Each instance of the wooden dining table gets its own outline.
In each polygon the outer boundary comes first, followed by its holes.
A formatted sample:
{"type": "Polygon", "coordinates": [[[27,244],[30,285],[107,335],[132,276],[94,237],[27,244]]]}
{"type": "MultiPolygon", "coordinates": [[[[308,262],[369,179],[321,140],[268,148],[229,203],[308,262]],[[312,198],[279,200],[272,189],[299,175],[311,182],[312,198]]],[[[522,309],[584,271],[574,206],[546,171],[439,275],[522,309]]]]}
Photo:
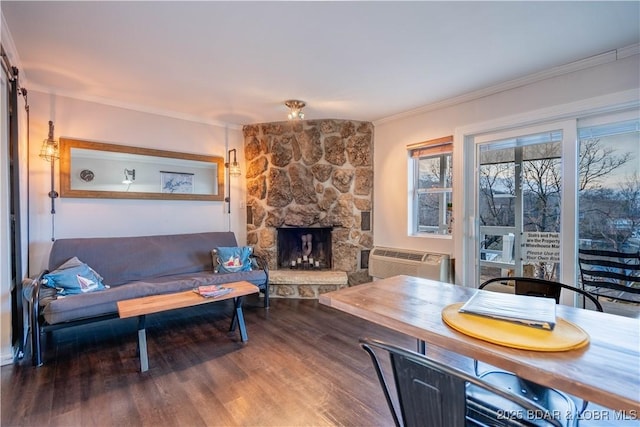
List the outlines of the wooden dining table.
{"type": "Polygon", "coordinates": [[[581,398],[618,411],[625,417],[638,419],[640,415],[640,320],[562,305],[557,306],[556,315],[577,325],[589,334],[589,344],[582,348],[566,351],[545,352],[512,348],[477,339],[456,331],[445,324],[441,315],[442,309],[451,304],[466,301],[475,293],[476,289],[432,280],[400,275],[323,294],[319,298],[320,303],[426,342],[427,352],[430,345],[434,345],[514,373],[520,377],[545,386],[561,390],[581,398]]]}

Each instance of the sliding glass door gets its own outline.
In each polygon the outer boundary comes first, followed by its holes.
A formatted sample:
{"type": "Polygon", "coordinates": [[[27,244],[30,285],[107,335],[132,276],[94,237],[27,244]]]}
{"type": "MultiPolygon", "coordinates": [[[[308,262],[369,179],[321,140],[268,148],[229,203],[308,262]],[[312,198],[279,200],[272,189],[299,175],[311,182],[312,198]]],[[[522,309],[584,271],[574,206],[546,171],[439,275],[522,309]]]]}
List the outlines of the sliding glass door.
{"type": "Polygon", "coordinates": [[[468,141],[473,150],[473,179],[467,181],[474,190],[469,212],[471,221],[465,250],[475,261],[465,266],[467,280],[476,285],[491,277],[520,276],[543,278],[581,287],[577,263],[578,248],[609,250],[637,253],[640,249],[640,122],[637,109],[606,115],[600,115],[473,136],[468,141]]]}
{"type": "Polygon", "coordinates": [[[477,279],[479,283],[491,277],[508,276],[524,276],[559,280],[563,237],[561,228],[563,204],[563,160],[562,156],[563,128],[531,129],[517,132],[489,135],[477,140],[477,204],[476,208],[477,228],[477,279]]]}

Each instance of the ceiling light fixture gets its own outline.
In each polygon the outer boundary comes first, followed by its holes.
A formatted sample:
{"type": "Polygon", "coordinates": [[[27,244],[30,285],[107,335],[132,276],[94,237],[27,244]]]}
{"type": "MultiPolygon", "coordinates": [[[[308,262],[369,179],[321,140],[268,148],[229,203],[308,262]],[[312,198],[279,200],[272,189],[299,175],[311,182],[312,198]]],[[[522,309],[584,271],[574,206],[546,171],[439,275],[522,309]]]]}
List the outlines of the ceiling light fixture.
{"type": "Polygon", "coordinates": [[[306,106],[305,102],[298,100],[288,100],[284,103],[290,110],[288,117],[289,120],[300,120],[304,119],[304,114],[301,109],[306,106]]]}

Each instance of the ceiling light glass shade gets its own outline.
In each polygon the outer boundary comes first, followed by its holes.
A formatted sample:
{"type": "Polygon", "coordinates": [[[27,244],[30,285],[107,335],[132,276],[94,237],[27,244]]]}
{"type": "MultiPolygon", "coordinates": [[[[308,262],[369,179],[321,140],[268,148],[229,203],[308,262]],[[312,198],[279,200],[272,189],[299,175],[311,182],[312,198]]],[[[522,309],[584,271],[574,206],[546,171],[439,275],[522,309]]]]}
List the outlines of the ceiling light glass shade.
{"type": "Polygon", "coordinates": [[[50,162],[55,160],[59,158],[59,147],[58,143],[54,138],[54,126],[52,121],[49,121],[49,129],[48,138],[44,140],[41,148],[39,156],[43,159],[50,162]]]}
{"type": "Polygon", "coordinates": [[[304,119],[304,113],[298,110],[293,110],[288,114],[288,118],[289,120],[293,120],[300,119],[300,120],[304,119]]]}
{"type": "Polygon", "coordinates": [[[285,104],[290,110],[288,117],[289,120],[300,120],[304,119],[304,114],[301,109],[306,105],[305,102],[298,100],[286,100],[285,104]]]}

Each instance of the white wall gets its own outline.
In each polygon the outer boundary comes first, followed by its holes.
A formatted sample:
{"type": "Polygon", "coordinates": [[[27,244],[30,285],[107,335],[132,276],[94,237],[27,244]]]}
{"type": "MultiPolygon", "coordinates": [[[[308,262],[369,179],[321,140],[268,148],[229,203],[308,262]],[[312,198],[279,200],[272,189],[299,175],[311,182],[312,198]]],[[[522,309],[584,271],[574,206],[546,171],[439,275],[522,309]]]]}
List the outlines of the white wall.
{"type": "MultiPolygon", "coordinates": [[[[46,266],[51,241],[52,225],[50,212],[51,204],[47,195],[50,189],[50,164],[38,157],[42,142],[47,136],[49,119],[54,122],[56,139],[66,137],[140,147],[200,154],[226,157],[227,149],[238,148],[239,162],[243,161],[243,142],[241,129],[223,127],[130,110],[96,103],[36,92],[29,92],[30,118],[30,228],[30,274],[34,274],[46,266]]],[[[125,236],[215,231],[233,230],[241,244],[246,241],[246,216],[239,203],[244,200],[243,179],[232,179],[233,218],[228,216],[225,202],[109,199],[61,198],[56,199],[55,238],[80,237],[125,236]]],[[[58,167],[56,162],[56,189],[59,190],[58,167]]]]}
{"type": "MultiPolygon", "coordinates": [[[[455,134],[457,128],[494,120],[600,96],[633,89],[637,90],[640,86],[640,62],[637,54],[619,60],[591,67],[500,92],[470,101],[438,109],[411,114],[393,119],[382,120],[375,123],[375,140],[374,177],[375,200],[373,213],[374,245],[423,250],[454,254],[453,244],[462,240],[454,234],[452,238],[435,237],[413,237],[408,234],[408,176],[397,171],[407,171],[407,145],[413,143],[455,134]]],[[[454,151],[462,149],[463,141],[454,140],[454,151]]],[[[454,217],[457,223],[461,219],[454,202],[454,217]]],[[[454,181],[454,193],[460,189],[454,181]]],[[[464,173],[474,173],[465,169],[464,173]]]]}

